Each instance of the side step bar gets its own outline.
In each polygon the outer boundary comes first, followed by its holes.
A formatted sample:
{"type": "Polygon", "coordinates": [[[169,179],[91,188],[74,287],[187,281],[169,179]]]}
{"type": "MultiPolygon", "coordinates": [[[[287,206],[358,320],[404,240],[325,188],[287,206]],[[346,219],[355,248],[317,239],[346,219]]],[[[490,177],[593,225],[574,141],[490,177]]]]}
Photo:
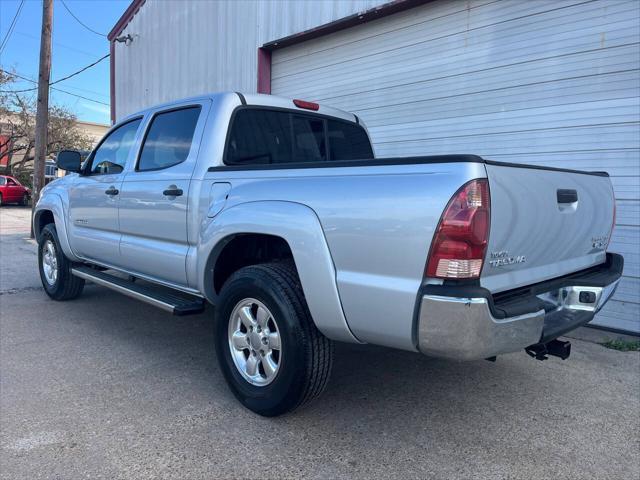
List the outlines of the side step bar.
{"type": "Polygon", "coordinates": [[[204,310],[204,300],[196,297],[187,298],[169,293],[165,291],[160,291],[145,285],[141,285],[125,279],[85,266],[72,267],[71,273],[76,276],[97,284],[111,289],[128,296],[152,305],[179,316],[199,313],[204,310]]]}

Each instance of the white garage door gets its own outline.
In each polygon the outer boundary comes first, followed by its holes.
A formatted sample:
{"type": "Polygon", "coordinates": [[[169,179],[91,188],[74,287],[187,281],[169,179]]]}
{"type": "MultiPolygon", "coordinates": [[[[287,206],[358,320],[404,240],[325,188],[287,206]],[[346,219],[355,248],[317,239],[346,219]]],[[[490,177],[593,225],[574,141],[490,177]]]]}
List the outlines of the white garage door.
{"type": "Polygon", "coordinates": [[[474,153],[496,160],[609,171],[617,195],[617,226],[610,249],[625,256],[624,278],[615,297],[599,315],[596,324],[640,333],[640,185],[640,1],[627,1],[446,1],[440,0],[378,20],[272,52],[272,94],[318,101],[357,113],[369,127],[378,157],[454,153],[474,153]]]}

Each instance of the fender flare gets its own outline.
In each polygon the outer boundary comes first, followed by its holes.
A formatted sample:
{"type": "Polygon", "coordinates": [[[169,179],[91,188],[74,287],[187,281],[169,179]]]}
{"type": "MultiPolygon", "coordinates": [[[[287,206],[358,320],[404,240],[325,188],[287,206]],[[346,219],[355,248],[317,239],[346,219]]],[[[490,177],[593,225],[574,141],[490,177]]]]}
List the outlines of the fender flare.
{"type": "Polygon", "coordinates": [[[198,288],[212,304],[216,304],[217,296],[213,287],[213,269],[220,253],[226,244],[236,235],[250,233],[271,235],[283,238],[290,247],[310,312],[316,326],[324,335],[333,340],[355,343],[361,343],[349,329],[342,307],[337,287],[335,267],[319,220],[315,212],[309,207],[299,203],[283,201],[259,201],[238,204],[224,210],[209,222],[204,224],[201,230],[197,257],[198,261],[197,268],[198,288]]]}
{"type": "Polygon", "coordinates": [[[81,261],[73,252],[70,245],[66,225],[66,217],[62,199],[57,193],[47,193],[38,200],[33,218],[33,230],[37,240],[39,236],[40,232],[38,228],[40,216],[46,211],[50,211],[54,217],[54,221],[61,247],[66,257],[72,261],[78,262],[81,261]]]}

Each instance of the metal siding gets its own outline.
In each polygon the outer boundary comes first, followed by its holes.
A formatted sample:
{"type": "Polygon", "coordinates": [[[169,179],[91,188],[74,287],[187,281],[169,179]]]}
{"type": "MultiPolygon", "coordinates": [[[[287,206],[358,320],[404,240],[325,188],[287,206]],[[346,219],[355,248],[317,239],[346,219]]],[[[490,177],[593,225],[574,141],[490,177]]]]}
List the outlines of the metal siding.
{"type": "Polygon", "coordinates": [[[448,153],[473,153],[498,160],[594,170],[608,170],[617,196],[617,225],[609,249],[625,256],[624,276],[615,297],[597,317],[594,323],[640,333],[640,3],[635,1],[529,1],[499,1],[437,2],[273,52],[272,93],[318,101],[356,113],[368,124],[378,156],[393,156],[448,153]]]}
{"type": "Polygon", "coordinates": [[[147,0],[120,35],[130,34],[136,38],[130,45],[115,43],[115,84],[116,114],[118,118],[159,103],[210,92],[223,91],[256,92],[257,74],[257,49],[266,42],[294,34],[385,3],[387,0],[350,0],[336,1],[306,0],[259,1],[255,0],[211,1],[147,0]]]}

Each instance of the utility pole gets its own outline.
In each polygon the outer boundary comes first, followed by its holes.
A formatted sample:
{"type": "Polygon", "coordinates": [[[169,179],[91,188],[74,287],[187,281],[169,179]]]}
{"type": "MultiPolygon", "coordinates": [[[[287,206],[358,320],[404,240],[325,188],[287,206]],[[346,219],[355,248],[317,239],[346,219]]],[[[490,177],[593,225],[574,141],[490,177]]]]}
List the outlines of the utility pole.
{"type": "MultiPolygon", "coordinates": [[[[47,139],[49,104],[49,91],[51,64],[51,41],[53,14],[53,0],[43,0],[43,12],[41,34],[38,87],[37,109],[36,114],[35,137],[34,172],[33,181],[32,204],[32,220],[35,207],[45,182],[45,166],[47,151],[47,139]]],[[[31,237],[34,238],[33,225],[31,226],[31,237]]]]}

